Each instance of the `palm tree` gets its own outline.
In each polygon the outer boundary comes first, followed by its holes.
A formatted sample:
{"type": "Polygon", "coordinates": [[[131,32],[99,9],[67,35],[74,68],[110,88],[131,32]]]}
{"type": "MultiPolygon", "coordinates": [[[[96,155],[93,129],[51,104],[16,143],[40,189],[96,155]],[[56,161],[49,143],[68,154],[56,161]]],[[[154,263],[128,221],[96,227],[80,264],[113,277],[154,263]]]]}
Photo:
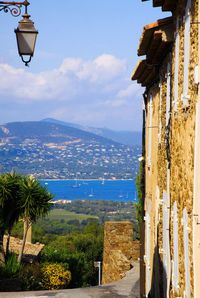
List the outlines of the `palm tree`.
{"type": "Polygon", "coordinates": [[[24,228],[24,232],[21,250],[18,258],[18,262],[20,263],[22,259],[24,248],[25,246],[28,229],[30,228],[31,224],[37,220],[37,218],[42,217],[46,215],[50,209],[50,200],[54,197],[45,189],[47,188],[42,187],[39,182],[35,180],[33,176],[28,176],[30,177],[24,177],[20,185],[20,200],[21,208],[23,212],[24,228]]]}
{"type": "Polygon", "coordinates": [[[17,222],[20,216],[20,210],[18,202],[19,196],[18,197],[19,191],[19,184],[21,177],[21,176],[13,172],[14,173],[6,174],[2,174],[0,177],[0,263],[2,266],[5,262],[6,254],[7,256],[8,251],[10,236],[11,231],[15,222],[17,222]],[[6,252],[4,251],[3,242],[3,238],[6,230],[8,231],[8,235],[6,248],[6,252]]]}
{"type": "Polygon", "coordinates": [[[6,257],[8,254],[9,247],[11,232],[12,230],[14,225],[19,219],[22,215],[22,209],[20,208],[19,197],[20,184],[23,178],[22,177],[22,176],[14,172],[13,172],[6,174],[6,175],[8,182],[9,180],[10,193],[10,197],[8,202],[7,203],[7,213],[6,211],[7,217],[7,230],[8,234],[6,246],[6,253],[5,251],[6,257]]]}
{"type": "Polygon", "coordinates": [[[3,245],[3,239],[5,231],[7,227],[6,222],[6,210],[5,206],[7,201],[9,200],[11,193],[10,189],[8,185],[8,182],[5,175],[1,175],[0,178],[0,264],[1,266],[5,264],[5,253],[3,245]]]}

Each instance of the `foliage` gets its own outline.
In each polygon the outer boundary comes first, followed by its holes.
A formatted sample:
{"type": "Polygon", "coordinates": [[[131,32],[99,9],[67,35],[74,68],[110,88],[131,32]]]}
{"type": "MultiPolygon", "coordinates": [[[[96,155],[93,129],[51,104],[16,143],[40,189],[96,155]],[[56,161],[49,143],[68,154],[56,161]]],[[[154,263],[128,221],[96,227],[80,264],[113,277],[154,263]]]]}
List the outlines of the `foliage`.
{"type": "MultiPolygon", "coordinates": [[[[111,221],[109,220],[116,221],[125,220],[129,220],[133,222],[135,221],[135,207],[133,203],[131,202],[124,202],[102,201],[86,201],[75,200],[68,204],[63,205],[57,204],[54,206],[55,210],[63,209],[67,211],[78,213],[78,215],[85,214],[89,216],[97,217],[100,223],[104,223],[106,221],[111,221]]],[[[49,215],[49,219],[51,219],[51,212],[49,215]]],[[[82,220],[83,224],[84,220],[82,220]]],[[[86,220],[89,221],[89,219],[86,220]]]]}
{"type": "MultiPolygon", "coordinates": [[[[9,237],[8,237],[7,244],[6,253],[5,253],[3,245],[3,237],[6,231],[8,232],[8,236],[10,235],[14,225],[19,219],[20,217],[23,218],[27,229],[30,223],[36,220],[38,217],[43,216],[47,213],[50,208],[49,202],[52,198],[52,195],[44,188],[40,184],[37,180],[30,176],[26,177],[13,172],[9,173],[0,175],[0,264],[4,265],[6,260],[6,254],[8,251],[9,237]]],[[[23,248],[25,243],[27,230],[24,235],[22,247],[21,252],[19,258],[20,262],[23,252],[23,248]]]]}
{"type": "Polygon", "coordinates": [[[142,161],[140,165],[140,169],[139,173],[136,178],[136,184],[138,196],[138,202],[136,206],[136,217],[139,227],[143,219],[143,203],[144,185],[144,176],[143,178],[144,170],[144,162],[142,161]]]}
{"type": "Polygon", "coordinates": [[[53,264],[45,264],[43,265],[41,270],[42,274],[42,283],[44,288],[50,290],[55,290],[62,289],[66,288],[69,284],[71,280],[71,275],[70,271],[66,270],[65,269],[61,264],[57,264],[55,263],[53,264]]]}
{"type": "Polygon", "coordinates": [[[42,289],[42,284],[41,282],[42,278],[41,267],[39,263],[34,263],[36,264],[25,264],[22,268],[19,274],[20,279],[22,284],[22,290],[38,290],[42,289]]]}
{"type": "Polygon", "coordinates": [[[4,174],[0,175],[0,264],[3,265],[5,264],[6,256],[3,245],[3,237],[5,233],[6,229],[8,232],[9,235],[14,225],[14,224],[19,218],[22,212],[20,208],[19,200],[20,192],[20,184],[21,176],[15,173],[11,173],[9,174],[4,174]]]}
{"type": "Polygon", "coordinates": [[[20,200],[21,208],[23,211],[24,216],[26,219],[27,217],[30,222],[34,222],[38,219],[36,218],[42,217],[46,215],[50,209],[50,201],[53,197],[46,189],[40,185],[39,181],[35,180],[34,177],[30,176],[24,176],[21,182],[20,187],[20,200]]]}
{"type": "Polygon", "coordinates": [[[1,268],[1,273],[2,277],[7,278],[13,277],[17,276],[21,269],[21,265],[17,262],[17,256],[13,253],[9,253],[8,257],[7,255],[7,260],[5,266],[1,268]]]}
{"type": "Polygon", "coordinates": [[[23,214],[24,226],[25,226],[22,244],[18,259],[19,264],[21,262],[24,249],[28,230],[31,224],[36,221],[39,217],[43,217],[47,214],[50,209],[50,201],[53,197],[46,189],[40,185],[40,183],[31,176],[27,176],[29,177],[23,177],[21,182],[20,185],[20,193],[19,200],[22,211],[23,209],[23,214]]]}
{"type": "Polygon", "coordinates": [[[48,243],[42,252],[40,262],[51,262],[60,263],[64,264],[67,269],[68,267],[72,275],[72,279],[70,283],[70,287],[77,287],[97,285],[97,275],[94,266],[94,261],[101,261],[103,252],[103,226],[95,222],[90,222],[81,232],[77,232],[64,236],[57,236],[55,240],[48,243]]]}
{"type": "Polygon", "coordinates": [[[12,236],[18,238],[22,239],[23,235],[23,230],[24,226],[22,221],[20,221],[16,223],[13,227],[12,232],[12,236]]]}

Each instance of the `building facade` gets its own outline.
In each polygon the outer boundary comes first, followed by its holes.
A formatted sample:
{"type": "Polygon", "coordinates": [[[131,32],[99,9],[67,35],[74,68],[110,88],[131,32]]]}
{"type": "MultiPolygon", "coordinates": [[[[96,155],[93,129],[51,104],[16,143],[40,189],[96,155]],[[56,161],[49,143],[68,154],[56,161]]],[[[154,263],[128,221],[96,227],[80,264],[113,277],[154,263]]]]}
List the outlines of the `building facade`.
{"type": "Polygon", "coordinates": [[[141,297],[164,297],[200,298],[200,93],[199,89],[200,75],[199,61],[200,57],[200,0],[153,0],[153,6],[159,6],[165,11],[172,11],[172,16],[145,26],[139,44],[138,55],[143,57],[134,70],[132,78],[145,87],[144,99],[145,119],[145,146],[144,150],[145,172],[145,181],[143,231],[144,239],[142,248],[144,252],[141,257],[141,273],[142,277],[141,290],[141,297]]]}

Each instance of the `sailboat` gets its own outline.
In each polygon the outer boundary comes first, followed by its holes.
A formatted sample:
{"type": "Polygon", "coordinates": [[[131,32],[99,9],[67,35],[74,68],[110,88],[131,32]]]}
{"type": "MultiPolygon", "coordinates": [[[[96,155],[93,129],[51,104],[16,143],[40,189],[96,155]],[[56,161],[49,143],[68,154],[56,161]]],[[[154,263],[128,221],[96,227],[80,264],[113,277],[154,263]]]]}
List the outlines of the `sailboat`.
{"type": "Polygon", "coordinates": [[[134,201],[137,201],[137,192],[135,191],[134,201]]]}
{"type": "Polygon", "coordinates": [[[122,191],[120,189],[120,193],[118,197],[121,198],[123,198],[124,197],[122,191]]]}
{"type": "Polygon", "coordinates": [[[91,191],[89,195],[87,196],[92,197],[94,196],[93,189],[91,189],[91,191]]]}
{"type": "Polygon", "coordinates": [[[104,185],[105,183],[105,179],[103,177],[101,184],[104,185]]]}
{"type": "Polygon", "coordinates": [[[75,184],[71,186],[74,188],[79,188],[80,186],[80,184],[78,182],[77,175],[76,177],[75,184]]]}

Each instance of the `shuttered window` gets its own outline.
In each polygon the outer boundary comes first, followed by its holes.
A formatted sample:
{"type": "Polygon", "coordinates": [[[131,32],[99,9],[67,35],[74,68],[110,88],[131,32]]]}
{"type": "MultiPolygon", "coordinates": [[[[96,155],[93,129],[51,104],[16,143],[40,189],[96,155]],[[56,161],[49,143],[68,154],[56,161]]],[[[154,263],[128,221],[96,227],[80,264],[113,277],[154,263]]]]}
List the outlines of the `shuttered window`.
{"type": "Polygon", "coordinates": [[[170,117],[170,109],[171,93],[171,67],[169,63],[168,62],[167,71],[167,87],[166,102],[166,126],[168,126],[170,117]]]}
{"type": "Polygon", "coordinates": [[[189,252],[189,241],[188,224],[188,214],[186,208],[183,211],[183,221],[184,239],[184,257],[185,275],[185,298],[189,298],[191,297],[190,288],[190,269],[189,252]]]}
{"type": "Polygon", "coordinates": [[[174,80],[174,110],[177,111],[178,103],[178,93],[179,87],[178,89],[179,83],[179,47],[180,43],[179,28],[179,19],[177,19],[176,26],[175,43],[175,63],[174,80]]]}
{"type": "Polygon", "coordinates": [[[169,218],[170,214],[169,210],[169,196],[167,192],[164,192],[163,195],[163,265],[165,273],[164,276],[163,283],[164,287],[163,285],[164,292],[163,293],[163,298],[167,298],[168,296],[168,288],[170,277],[170,251],[169,240],[170,242],[169,235],[169,218]]]}
{"type": "Polygon", "coordinates": [[[178,243],[178,217],[177,202],[175,202],[173,206],[173,248],[174,252],[173,257],[173,264],[172,279],[173,287],[177,292],[179,288],[179,264],[178,243]]]}
{"type": "Polygon", "coordinates": [[[189,72],[190,54],[190,29],[191,17],[190,13],[191,5],[191,0],[188,0],[187,3],[185,14],[185,19],[184,38],[184,73],[183,92],[183,104],[186,105],[188,104],[189,94],[188,95],[189,81],[189,72]]]}
{"type": "Polygon", "coordinates": [[[151,159],[152,143],[152,128],[153,118],[152,120],[153,116],[153,110],[152,95],[150,95],[149,104],[149,119],[148,134],[149,138],[148,136],[148,165],[150,168],[151,164],[151,159]]]}

